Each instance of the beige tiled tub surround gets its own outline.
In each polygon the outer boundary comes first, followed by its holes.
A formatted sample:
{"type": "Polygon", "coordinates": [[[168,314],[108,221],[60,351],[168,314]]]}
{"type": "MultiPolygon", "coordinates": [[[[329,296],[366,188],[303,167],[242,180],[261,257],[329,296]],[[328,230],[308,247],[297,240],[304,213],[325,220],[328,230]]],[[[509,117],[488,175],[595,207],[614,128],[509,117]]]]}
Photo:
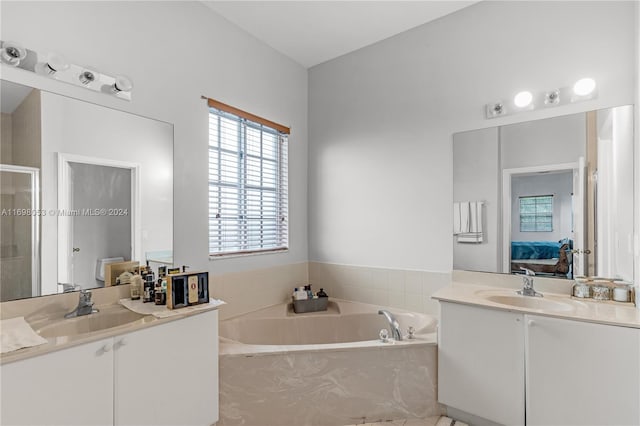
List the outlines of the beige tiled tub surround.
{"type": "Polygon", "coordinates": [[[368,267],[327,263],[309,262],[309,279],[315,289],[323,288],[328,292],[329,296],[366,303],[381,305],[439,316],[439,307],[437,301],[430,299],[433,293],[451,282],[451,272],[436,272],[368,267]]]}
{"type": "Polygon", "coordinates": [[[336,304],[326,313],[293,314],[286,303],[220,322],[220,426],[234,425],[325,426],[413,418],[423,418],[440,414],[442,410],[436,401],[437,346],[434,320],[431,316],[389,308],[397,316],[403,331],[411,324],[417,329],[417,339],[398,342],[382,343],[377,338],[379,330],[387,325],[377,312],[380,306],[330,299],[336,304]],[[235,339],[247,339],[247,344],[235,339]]]}
{"type": "Polygon", "coordinates": [[[290,298],[294,288],[308,283],[308,262],[303,262],[241,272],[237,272],[218,275],[210,273],[209,280],[210,295],[215,298],[221,299],[228,303],[220,312],[221,320],[257,310],[268,306],[281,303],[290,298]]]}

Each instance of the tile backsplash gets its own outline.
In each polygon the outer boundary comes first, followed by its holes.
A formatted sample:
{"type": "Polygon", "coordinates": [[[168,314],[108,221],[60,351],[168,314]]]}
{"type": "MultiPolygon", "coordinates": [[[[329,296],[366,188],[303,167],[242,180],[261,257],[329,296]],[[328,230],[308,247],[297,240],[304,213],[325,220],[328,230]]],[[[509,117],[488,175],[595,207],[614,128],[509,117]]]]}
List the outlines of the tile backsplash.
{"type": "Polygon", "coordinates": [[[445,273],[409,270],[366,267],[325,263],[309,262],[309,280],[315,291],[323,288],[332,297],[367,303],[392,307],[436,315],[440,314],[437,301],[430,299],[433,293],[451,282],[451,273],[445,273]]]}

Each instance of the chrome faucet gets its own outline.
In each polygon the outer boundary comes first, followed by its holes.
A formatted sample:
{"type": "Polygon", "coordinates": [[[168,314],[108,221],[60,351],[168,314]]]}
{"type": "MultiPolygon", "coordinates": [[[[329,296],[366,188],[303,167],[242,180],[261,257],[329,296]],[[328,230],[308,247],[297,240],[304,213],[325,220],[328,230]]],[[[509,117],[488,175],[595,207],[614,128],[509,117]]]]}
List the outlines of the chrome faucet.
{"type": "Polygon", "coordinates": [[[521,270],[525,271],[525,274],[523,276],[523,289],[516,292],[522,296],[540,297],[544,296],[540,293],[535,291],[533,284],[533,277],[535,276],[535,272],[529,269],[521,267],[521,270]]]}
{"type": "Polygon", "coordinates": [[[80,286],[78,284],[66,283],[58,283],[59,286],[62,286],[63,292],[64,293],[72,292],[80,289],[80,286]]]}
{"type": "Polygon", "coordinates": [[[393,338],[397,341],[403,340],[402,334],[400,330],[400,327],[398,322],[395,318],[389,311],[385,310],[378,310],[378,314],[385,316],[390,325],[393,338]]]}
{"type": "Polygon", "coordinates": [[[78,305],[74,311],[65,314],[64,318],[70,318],[87,315],[98,312],[98,309],[93,308],[94,303],[91,299],[92,295],[91,291],[81,289],[79,293],[79,300],[78,305]]]}

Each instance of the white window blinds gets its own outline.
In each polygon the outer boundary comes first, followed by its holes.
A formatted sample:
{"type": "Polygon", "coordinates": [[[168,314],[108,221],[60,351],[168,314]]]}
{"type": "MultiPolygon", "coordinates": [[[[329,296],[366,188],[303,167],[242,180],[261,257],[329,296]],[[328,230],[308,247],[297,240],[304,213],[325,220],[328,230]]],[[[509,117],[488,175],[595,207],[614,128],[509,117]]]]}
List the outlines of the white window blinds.
{"type": "Polygon", "coordinates": [[[209,118],[209,255],[214,256],[249,253],[288,249],[288,135],[275,128],[211,106],[210,99],[209,118]]]}

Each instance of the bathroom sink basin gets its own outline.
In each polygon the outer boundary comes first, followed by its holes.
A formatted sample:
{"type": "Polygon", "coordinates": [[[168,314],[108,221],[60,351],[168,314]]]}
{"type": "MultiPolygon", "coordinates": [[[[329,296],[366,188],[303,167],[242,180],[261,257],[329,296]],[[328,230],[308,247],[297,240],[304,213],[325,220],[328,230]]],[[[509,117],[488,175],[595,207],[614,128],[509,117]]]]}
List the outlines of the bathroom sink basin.
{"type": "Polygon", "coordinates": [[[487,300],[498,304],[531,309],[558,312],[566,312],[574,310],[574,306],[570,303],[545,298],[516,295],[489,295],[485,297],[487,300]]]}
{"type": "Polygon", "coordinates": [[[100,311],[89,315],[60,320],[49,323],[37,329],[37,333],[43,337],[47,338],[67,336],[76,336],[105,330],[126,325],[130,325],[137,322],[144,322],[149,316],[142,315],[131,311],[119,305],[100,307],[100,311]]]}

